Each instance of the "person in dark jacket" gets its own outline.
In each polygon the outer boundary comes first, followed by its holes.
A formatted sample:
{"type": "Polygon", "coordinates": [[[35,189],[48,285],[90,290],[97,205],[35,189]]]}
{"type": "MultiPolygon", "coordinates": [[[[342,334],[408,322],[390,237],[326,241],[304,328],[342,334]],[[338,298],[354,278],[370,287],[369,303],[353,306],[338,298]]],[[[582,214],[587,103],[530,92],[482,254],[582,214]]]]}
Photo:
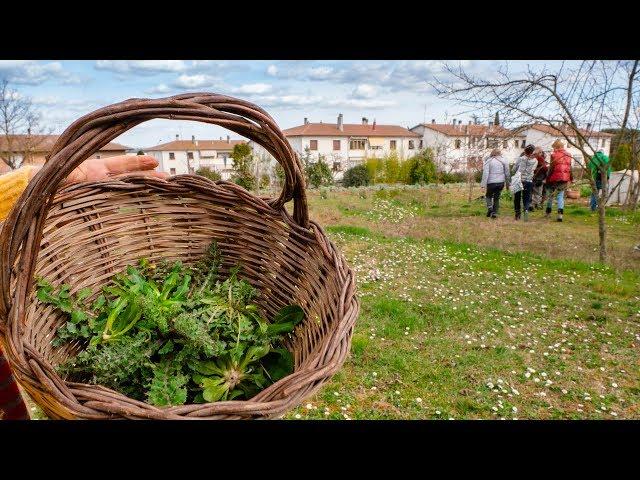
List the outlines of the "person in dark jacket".
{"type": "Polygon", "coordinates": [[[537,165],[534,171],[532,198],[532,203],[530,211],[537,209],[541,209],[545,201],[544,190],[544,185],[548,170],[548,165],[546,159],[546,153],[538,146],[534,151],[534,157],[537,161],[537,165]]]}
{"type": "Polygon", "coordinates": [[[553,150],[547,176],[545,187],[545,192],[548,198],[545,216],[548,218],[551,214],[553,203],[553,196],[557,196],[557,205],[558,213],[557,222],[563,222],[564,198],[565,191],[573,180],[571,169],[572,157],[564,148],[564,143],[558,139],[552,145],[553,150]]]}

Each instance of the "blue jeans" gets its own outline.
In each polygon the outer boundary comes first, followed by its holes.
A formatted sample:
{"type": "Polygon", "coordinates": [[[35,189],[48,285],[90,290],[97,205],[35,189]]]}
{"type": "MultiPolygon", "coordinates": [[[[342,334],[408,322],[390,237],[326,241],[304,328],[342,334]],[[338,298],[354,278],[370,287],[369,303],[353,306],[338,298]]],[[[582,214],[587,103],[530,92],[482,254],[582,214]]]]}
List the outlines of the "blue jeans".
{"type": "Polygon", "coordinates": [[[590,207],[592,212],[595,212],[597,208],[598,204],[598,199],[597,197],[598,193],[602,188],[601,182],[601,178],[599,176],[596,180],[596,190],[592,192],[590,202],[590,207]]]}
{"type": "Polygon", "coordinates": [[[551,211],[553,204],[553,195],[556,194],[557,202],[557,206],[558,210],[564,210],[564,197],[565,191],[568,185],[568,182],[560,182],[553,184],[548,184],[544,187],[547,194],[547,211],[551,211]]]}
{"type": "Polygon", "coordinates": [[[521,211],[521,200],[525,211],[528,211],[531,205],[532,194],[533,186],[532,182],[523,181],[523,190],[519,191],[514,194],[514,209],[517,217],[519,216],[521,211]]]}

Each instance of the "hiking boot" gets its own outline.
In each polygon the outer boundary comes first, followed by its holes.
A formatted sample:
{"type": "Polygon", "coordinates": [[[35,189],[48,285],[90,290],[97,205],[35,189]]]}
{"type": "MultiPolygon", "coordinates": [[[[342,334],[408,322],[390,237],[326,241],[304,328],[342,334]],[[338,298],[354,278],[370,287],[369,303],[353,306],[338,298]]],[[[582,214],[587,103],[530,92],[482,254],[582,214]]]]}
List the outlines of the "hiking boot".
{"type": "Polygon", "coordinates": [[[492,213],[492,209],[488,209],[487,212],[486,216],[487,218],[491,217],[492,213]]]}
{"type": "Polygon", "coordinates": [[[552,210],[550,207],[547,207],[545,213],[545,218],[549,218],[552,210]]]}
{"type": "Polygon", "coordinates": [[[516,221],[520,220],[521,216],[520,212],[518,211],[516,212],[515,213],[515,219],[516,221]]]}
{"type": "Polygon", "coordinates": [[[563,209],[558,209],[558,215],[557,220],[558,222],[562,222],[563,220],[563,209]]]}

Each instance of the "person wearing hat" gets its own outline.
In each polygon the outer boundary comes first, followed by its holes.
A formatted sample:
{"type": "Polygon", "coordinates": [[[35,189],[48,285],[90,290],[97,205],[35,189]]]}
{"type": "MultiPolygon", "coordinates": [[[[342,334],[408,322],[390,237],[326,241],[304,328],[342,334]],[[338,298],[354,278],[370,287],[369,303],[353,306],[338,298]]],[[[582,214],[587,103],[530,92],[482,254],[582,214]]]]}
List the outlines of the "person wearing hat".
{"type": "Polygon", "coordinates": [[[509,168],[506,160],[502,157],[502,153],[500,149],[493,149],[489,157],[483,162],[483,170],[481,182],[481,187],[487,188],[485,196],[487,208],[487,217],[496,218],[499,210],[499,202],[501,193],[505,186],[508,185],[510,178],[509,168]]]}
{"type": "Polygon", "coordinates": [[[533,184],[534,172],[538,164],[538,162],[533,154],[535,150],[534,145],[527,145],[522,154],[517,160],[514,166],[514,170],[512,178],[519,173],[521,178],[522,186],[522,190],[515,192],[514,197],[515,220],[521,219],[521,205],[524,211],[524,221],[528,221],[528,215],[531,203],[533,184]]]}
{"type": "Polygon", "coordinates": [[[554,194],[556,196],[558,213],[557,222],[563,222],[564,198],[565,191],[573,180],[571,168],[572,158],[570,154],[565,150],[564,142],[558,139],[552,143],[553,152],[552,153],[545,186],[545,192],[548,197],[545,217],[549,218],[552,211],[553,201],[554,194]]]}
{"type": "Polygon", "coordinates": [[[598,194],[602,188],[602,181],[601,170],[606,169],[606,176],[608,180],[612,171],[609,158],[601,148],[589,159],[589,165],[594,182],[596,186],[596,190],[591,192],[590,207],[592,212],[597,211],[598,201],[598,194]]]}
{"type": "Polygon", "coordinates": [[[532,195],[532,204],[530,210],[531,212],[535,209],[541,209],[545,201],[544,190],[545,178],[546,180],[548,169],[548,165],[546,161],[546,153],[538,146],[534,151],[533,156],[537,161],[537,165],[534,173],[532,195]]]}

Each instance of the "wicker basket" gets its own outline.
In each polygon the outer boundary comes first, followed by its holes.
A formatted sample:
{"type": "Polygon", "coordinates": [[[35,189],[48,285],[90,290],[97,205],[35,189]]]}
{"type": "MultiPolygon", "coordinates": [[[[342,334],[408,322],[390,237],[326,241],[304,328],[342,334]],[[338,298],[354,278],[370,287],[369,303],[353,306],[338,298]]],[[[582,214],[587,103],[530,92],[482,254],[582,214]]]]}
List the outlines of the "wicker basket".
{"type": "Polygon", "coordinates": [[[309,219],[301,163],[274,121],[263,109],[245,101],[217,94],[193,93],[158,99],[132,99],[97,110],[75,121],[59,138],[44,165],[13,208],[0,234],[0,343],[20,384],[49,417],[59,419],[234,419],[279,417],[318,390],[342,365],[349,351],[354,323],[359,311],[353,272],[319,225],[309,219]],[[155,259],[166,258],[191,263],[199,259],[212,239],[216,239],[226,262],[221,271],[226,272],[235,262],[242,265],[245,278],[262,292],[257,302],[268,318],[284,305],[297,302],[307,313],[287,344],[294,355],[295,371],[247,401],[227,401],[160,408],[130,398],[101,386],[67,382],[56,373],[54,367],[83,348],[76,344],[54,348],[50,341],[65,318],[35,300],[33,278],[40,274],[56,284],[69,283],[74,291],[91,286],[96,293],[114,274],[143,257],[155,259]],[[125,131],[152,118],[191,120],[220,125],[264,146],[284,167],[286,183],[278,199],[260,198],[234,184],[191,175],[179,175],[166,180],[134,176],[102,182],[77,184],[58,190],[63,179],[85,159],[125,131]],[[286,210],[284,204],[293,199],[293,217],[286,210]]]}

